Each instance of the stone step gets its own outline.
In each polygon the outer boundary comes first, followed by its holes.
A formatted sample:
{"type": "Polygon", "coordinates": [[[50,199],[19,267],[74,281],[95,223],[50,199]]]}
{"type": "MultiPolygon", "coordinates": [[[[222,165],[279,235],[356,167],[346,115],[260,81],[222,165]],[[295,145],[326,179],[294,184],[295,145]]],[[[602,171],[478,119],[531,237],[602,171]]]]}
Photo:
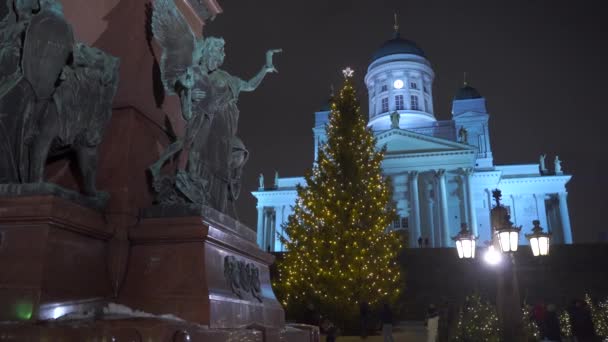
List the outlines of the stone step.
{"type": "MultiPolygon", "coordinates": [[[[393,337],[395,342],[426,342],[427,338],[427,332],[423,321],[403,321],[396,324],[393,329],[393,337]]],[[[382,335],[375,335],[373,336],[369,336],[365,339],[363,339],[359,336],[339,336],[335,341],[342,342],[383,342],[384,340],[382,335]]],[[[321,340],[323,342],[326,340],[324,335],[321,340]]]]}

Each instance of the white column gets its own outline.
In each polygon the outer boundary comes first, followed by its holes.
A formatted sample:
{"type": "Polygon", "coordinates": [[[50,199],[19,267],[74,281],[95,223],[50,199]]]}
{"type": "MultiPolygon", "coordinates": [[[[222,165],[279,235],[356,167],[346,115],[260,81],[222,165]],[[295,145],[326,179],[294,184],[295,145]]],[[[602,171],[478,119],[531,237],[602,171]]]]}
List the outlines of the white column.
{"type": "Polygon", "coordinates": [[[446,175],[445,177],[446,169],[440,169],[436,171],[435,175],[438,179],[439,191],[440,207],[442,231],[442,240],[441,247],[449,247],[450,245],[449,221],[448,216],[447,190],[446,185],[446,175]]]}
{"type": "Polygon", "coordinates": [[[468,220],[468,224],[471,231],[475,236],[478,236],[478,228],[477,223],[476,210],[472,193],[472,188],[471,181],[472,175],[474,171],[473,168],[463,168],[464,179],[466,192],[467,212],[468,220]]]}
{"type": "MultiPolygon", "coordinates": [[[[277,229],[277,230],[281,236],[284,236],[283,225],[285,222],[285,205],[284,205],[280,207],[281,213],[279,223],[277,229]]],[[[277,243],[275,249],[277,251],[283,251],[283,243],[279,240],[278,236],[276,239],[277,243]]]]}
{"type": "Polygon", "coordinates": [[[411,234],[410,243],[410,247],[416,247],[418,244],[418,240],[421,236],[420,215],[419,190],[418,192],[418,171],[410,171],[409,174],[409,179],[410,205],[410,219],[413,219],[413,230],[411,234]]]}
{"type": "Polygon", "coordinates": [[[428,201],[428,216],[429,236],[429,245],[432,247],[436,247],[435,240],[435,234],[434,213],[434,203],[433,199],[429,196],[428,201]]]}
{"type": "Polygon", "coordinates": [[[257,243],[259,247],[263,250],[265,250],[264,243],[264,207],[262,206],[258,206],[257,209],[258,213],[257,222],[257,243]]]}
{"type": "Polygon", "coordinates": [[[569,215],[567,201],[567,192],[562,192],[558,194],[559,201],[560,219],[562,224],[564,244],[572,244],[572,235],[569,215]]]}
{"type": "Polygon", "coordinates": [[[271,215],[271,226],[269,239],[268,244],[270,248],[271,251],[275,251],[276,231],[277,222],[276,221],[276,207],[273,207],[273,209],[270,215],[271,215]]]}
{"type": "Polygon", "coordinates": [[[271,219],[270,210],[269,208],[265,208],[264,215],[264,224],[265,228],[264,235],[264,239],[263,243],[264,243],[263,247],[262,247],[264,251],[267,251],[269,243],[269,238],[271,234],[271,223],[272,225],[271,219]]]}
{"type": "Polygon", "coordinates": [[[549,228],[547,222],[547,216],[545,204],[545,200],[546,194],[542,193],[543,194],[534,194],[535,204],[536,206],[537,218],[540,222],[541,226],[548,230],[549,228]]]}

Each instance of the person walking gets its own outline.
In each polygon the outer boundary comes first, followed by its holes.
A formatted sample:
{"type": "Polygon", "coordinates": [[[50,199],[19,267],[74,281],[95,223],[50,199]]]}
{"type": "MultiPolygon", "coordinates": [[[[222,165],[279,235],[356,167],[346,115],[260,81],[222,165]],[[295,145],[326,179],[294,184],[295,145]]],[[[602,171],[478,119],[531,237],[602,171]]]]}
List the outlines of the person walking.
{"type": "Polygon", "coordinates": [[[426,324],[427,328],[427,342],[436,342],[438,337],[439,317],[438,312],[434,304],[430,304],[429,308],[427,312],[426,324]]]}
{"type": "Polygon", "coordinates": [[[392,312],[388,303],[384,303],[380,316],[381,321],[382,325],[382,331],[384,342],[394,342],[392,334],[393,320],[393,316],[392,312]]]}
{"type": "Polygon", "coordinates": [[[590,342],[596,340],[590,309],[585,302],[580,300],[576,300],[574,306],[571,310],[572,331],[575,338],[577,342],[590,342]]]}
{"type": "Polygon", "coordinates": [[[326,342],[334,342],[336,341],[337,333],[337,328],[332,322],[328,320],[326,323],[326,329],[325,327],[326,337],[326,342]]]}
{"type": "Polygon", "coordinates": [[[545,341],[561,341],[561,335],[560,324],[558,316],[556,310],[555,305],[551,304],[546,306],[546,311],[544,315],[543,329],[542,334],[545,341]]]}
{"type": "Polygon", "coordinates": [[[361,301],[360,306],[360,337],[363,339],[367,338],[367,334],[369,315],[369,306],[367,302],[365,301],[361,301]]]}

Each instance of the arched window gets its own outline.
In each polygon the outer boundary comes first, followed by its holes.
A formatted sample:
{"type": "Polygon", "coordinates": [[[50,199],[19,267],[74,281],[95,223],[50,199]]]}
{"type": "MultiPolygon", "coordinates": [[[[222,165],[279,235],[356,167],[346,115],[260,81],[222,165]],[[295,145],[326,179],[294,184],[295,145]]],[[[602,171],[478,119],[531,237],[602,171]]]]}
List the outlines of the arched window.
{"type": "Polygon", "coordinates": [[[404,99],[403,95],[396,95],[395,98],[395,109],[398,110],[403,110],[404,108],[404,99]]]}
{"type": "Polygon", "coordinates": [[[419,109],[418,97],[414,95],[411,95],[411,109],[414,110],[419,110],[420,108],[419,109]]]}
{"type": "Polygon", "coordinates": [[[388,103],[388,99],[387,97],[383,97],[381,101],[381,112],[388,112],[389,108],[388,103]]]}

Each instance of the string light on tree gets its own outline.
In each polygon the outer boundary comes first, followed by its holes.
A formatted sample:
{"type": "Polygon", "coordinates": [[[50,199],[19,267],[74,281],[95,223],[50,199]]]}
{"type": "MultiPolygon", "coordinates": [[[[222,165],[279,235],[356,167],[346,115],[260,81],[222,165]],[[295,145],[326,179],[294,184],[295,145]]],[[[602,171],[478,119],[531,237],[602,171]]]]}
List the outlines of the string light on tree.
{"type": "Polygon", "coordinates": [[[318,147],[318,159],[311,172],[304,177],[306,186],[297,188],[298,198],[292,214],[284,227],[285,236],[278,236],[286,248],[285,257],[278,265],[277,293],[288,311],[311,305],[338,324],[354,319],[359,312],[358,305],[362,300],[372,305],[385,301],[392,302],[400,295],[401,283],[401,273],[396,258],[401,246],[399,237],[387,229],[396,216],[392,201],[391,186],[381,173],[381,164],[386,150],[376,150],[376,142],[362,115],[352,82],[353,69],[347,67],[342,71],[345,78],[342,88],[333,98],[329,122],[326,127],[327,141],[318,147]]]}
{"type": "Polygon", "coordinates": [[[486,301],[482,300],[479,295],[471,295],[466,298],[464,306],[459,313],[454,341],[498,341],[500,336],[500,331],[498,318],[495,307],[486,301]]]}

